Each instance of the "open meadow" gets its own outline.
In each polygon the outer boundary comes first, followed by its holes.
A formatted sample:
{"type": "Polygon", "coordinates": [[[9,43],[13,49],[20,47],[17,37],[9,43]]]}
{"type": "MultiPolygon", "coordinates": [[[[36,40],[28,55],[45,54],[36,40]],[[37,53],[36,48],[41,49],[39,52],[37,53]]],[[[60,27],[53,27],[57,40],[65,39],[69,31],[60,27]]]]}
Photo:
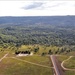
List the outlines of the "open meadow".
{"type": "Polygon", "coordinates": [[[1,70],[0,71],[0,75],[52,75],[52,69],[48,67],[45,67],[37,65],[32,64],[18,60],[11,58],[6,58],[1,61],[3,62],[0,62],[0,66],[1,70]]]}
{"type": "Polygon", "coordinates": [[[65,55],[64,55],[57,56],[58,59],[61,64],[65,59],[65,61],[63,65],[66,69],[67,67],[67,70],[65,70],[65,75],[75,75],[75,57],[71,57],[71,59],[69,56],[65,55]],[[69,60],[69,58],[70,58],[70,59],[69,60]],[[71,70],[68,70],[69,69],[71,70]]]}
{"type": "MultiPolygon", "coordinates": [[[[1,48],[0,51],[0,59],[2,59],[0,62],[0,69],[1,67],[0,71],[0,75],[53,75],[54,73],[53,67],[50,57],[50,55],[54,54],[56,55],[59,62],[60,63],[61,63],[65,60],[69,58],[70,55],[72,55],[72,52],[69,52],[69,53],[65,55],[65,50],[63,53],[59,53],[62,51],[60,50],[64,51],[61,49],[65,47],[50,46],[40,45],[23,45],[19,47],[12,46],[12,47],[10,46],[6,48],[1,48]],[[28,51],[34,54],[30,55],[29,53],[29,55],[25,56],[19,56],[15,53],[19,51],[24,52],[24,51],[28,51]]],[[[72,58],[64,63],[64,67],[68,68],[73,69],[75,68],[75,57],[72,57],[72,58]]],[[[74,75],[75,73],[75,71],[70,71],[66,70],[65,73],[65,75],[74,75]]]]}
{"type": "Polygon", "coordinates": [[[8,55],[1,60],[0,65],[0,75],[52,75],[53,70],[51,61],[49,56],[42,56],[38,55],[28,56],[24,56],[20,57],[16,55],[15,54],[15,50],[8,49],[4,51],[1,51],[0,54],[0,58],[1,58],[6,54],[8,53],[8,55]]]}

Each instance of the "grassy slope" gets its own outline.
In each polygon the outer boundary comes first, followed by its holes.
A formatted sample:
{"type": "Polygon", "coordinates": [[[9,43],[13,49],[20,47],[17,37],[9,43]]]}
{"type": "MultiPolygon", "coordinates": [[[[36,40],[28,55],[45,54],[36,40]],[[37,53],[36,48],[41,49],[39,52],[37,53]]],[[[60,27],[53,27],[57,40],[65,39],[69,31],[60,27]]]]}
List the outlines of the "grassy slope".
{"type": "MultiPolygon", "coordinates": [[[[0,69],[0,75],[52,75],[52,69],[40,67],[41,66],[37,66],[30,64],[17,60],[10,58],[5,58],[0,64],[1,71],[0,69]]],[[[51,68],[52,65],[50,60],[48,56],[44,56],[44,57],[36,55],[39,54],[40,54],[44,51],[45,52],[49,50],[50,49],[52,49],[54,51],[58,48],[56,47],[50,47],[40,46],[39,44],[39,52],[38,53],[33,56],[29,57],[31,56],[23,57],[19,57],[20,59],[29,61],[35,63],[43,65],[50,66],[51,68]]],[[[66,67],[73,67],[74,69],[75,65],[75,60],[74,62],[75,58],[72,59],[68,62],[64,64],[67,64],[66,67]]],[[[24,50],[27,49],[25,50],[32,48],[30,49],[34,49],[35,46],[33,45],[25,45],[27,46],[23,45],[20,49],[19,47],[20,50],[24,50]]],[[[61,63],[64,59],[65,60],[70,56],[68,55],[69,56],[63,55],[59,55],[61,56],[57,56],[58,59],[61,63]]],[[[8,51],[9,53],[10,48],[9,50],[7,49],[4,51],[0,51],[0,58],[4,56],[4,53],[5,55],[8,51]]],[[[75,72],[71,71],[65,71],[65,75],[74,75],[75,73],[75,72]]],[[[12,50],[8,56],[9,57],[16,56],[13,54],[15,50],[12,50]]]]}
{"type": "Polygon", "coordinates": [[[61,63],[63,63],[61,62],[65,60],[68,59],[69,56],[64,55],[61,55],[57,56],[57,57],[60,62],[61,63]]]}
{"type": "MultiPolygon", "coordinates": [[[[0,71],[0,75],[52,75],[52,69],[48,68],[35,65],[31,64],[21,61],[11,58],[8,57],[13,57],[14,56],[15,57],[14,51],[16,50],[12,50],[8,48],[3,51],[0,51],[0,57],[1,57],[5,56],[3,55],[9,52],[10,50],[9,56],[8,54],[7,58],[3,59],[0,63],[0,69],[1,67],[0,71]]],[[[51,68],[51,62],[49,57],[47,56],[42,57],[44,56],[39,56],[35,55],[33,56],[21,57],[17,57],[23,60],[25,60],[38,64],[45,65],[49,67],[50,66],[51,68]]],[[[30,46],[27,47],[26,45],[26,49],[30,46]]],[[[24,49],[25,51],[25,47],[24,45],[24,49]]]]}
{"type": "Polygon", "coordinates": [[[40,55],[44,52],[48,53],[50,49],[51,50],[53,51],[51,52],[55,53],[55,51],[57,51],[59,47],[61,50],[61,47],[52,46],[48,46],[48,47],[44,45],[27,45],[23,45],[18,49],[21,50],[28,50],[26,49],[30,50],[30,49],[34,50],[34,48],[36,48],[38,46],[39,47],[39,51],[36,53],[40,55]]]}
{"type": "MultiPolygon", "coordinates": [[[[65,62],[64,66],[68,68],[75,68],[75,57],[70,60],[66,62],[65,62]]],[[[68,57],[69,59],[69,56],[63,55],[59,56],[57,56],[59,61],[62,62],[62,61],[67,59],[68,57]]],[[[65,75],[75,75],[75,71],[65,71],[65,75]]]]}
{"type": "Polygon", "coordinates": [[[18,58],[28,61],[39,64],[49,66],[51,67],[51,63],[52,65],[50,58],[46,56],[27,56],[25,57],[18,57],[18,58]]]}
{"type": "Polygon", "coordinates": [[[1,53],[0,51],[0,58],[2,58],[6,53],[2,51],[1,53]]]}
{"type": "Polygon", "coordinates": [[[65,71],[65,75],[75,75],[75,71],[65,71]]]}
{"type": "Polygon", "coordinates": [[[45,68],[37,66],[23,62],[21,62],[21,61],[10,58],[5,58],[0,64],[0,69],[1,67],[0,74],[1,75],[52,75],[52,70],[48,68],[45,68]]]}
{"type": "Polygon", "coordinates": [[[10,51],[4,50],[6,51],[0,51],[0,58],[1,58],[10,51]]]}
{"type": "Polygon", "coordinates": [[[75,57],[72,57],[72,58],[64,63],[64,66],[71,69],[75,69],[75,57]]]}

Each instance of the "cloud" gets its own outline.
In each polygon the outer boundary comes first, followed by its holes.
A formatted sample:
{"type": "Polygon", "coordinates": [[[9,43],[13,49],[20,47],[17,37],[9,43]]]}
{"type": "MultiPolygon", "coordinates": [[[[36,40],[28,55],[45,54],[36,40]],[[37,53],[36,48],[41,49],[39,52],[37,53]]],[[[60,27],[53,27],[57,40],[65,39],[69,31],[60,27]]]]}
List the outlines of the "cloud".
{"type": "Polygon", "coordinates": [[[65,4],[65,2],[61,3],[59,3],[49,6],[50,8],[54,7],[58,7],[61,6],[65,4]]]}
{"type": "Polygon", "coordinates": [[[30,9],[34,9],[40,7],[45,3],[42,2],[33,2],[35,3],[31,3],[30,5],[23,7],[22,8],[22,9],[29,10],[30,9]]]}
{"type": "Polygon", "coordinates": [[[0,16],[45,16],[60,15],[75,15],[75,1],[48,1],[44,0],[46,1],[42,0],[44,1],[0,1],[0,16]]]}

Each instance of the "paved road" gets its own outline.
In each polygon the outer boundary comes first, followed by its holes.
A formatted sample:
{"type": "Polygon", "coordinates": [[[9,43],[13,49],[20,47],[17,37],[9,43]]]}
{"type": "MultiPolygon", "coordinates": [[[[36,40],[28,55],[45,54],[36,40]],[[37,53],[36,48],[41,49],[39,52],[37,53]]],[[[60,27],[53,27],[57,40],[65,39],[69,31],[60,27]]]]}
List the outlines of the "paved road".
{"type": "Polygon", "coordinates": [[[64,72],[64,71],[61,66],[61,65],[57,59],[55,55],[51,55],[50,57],[53,65],[54,67],[55,75],[65,75],[64,72]]]}

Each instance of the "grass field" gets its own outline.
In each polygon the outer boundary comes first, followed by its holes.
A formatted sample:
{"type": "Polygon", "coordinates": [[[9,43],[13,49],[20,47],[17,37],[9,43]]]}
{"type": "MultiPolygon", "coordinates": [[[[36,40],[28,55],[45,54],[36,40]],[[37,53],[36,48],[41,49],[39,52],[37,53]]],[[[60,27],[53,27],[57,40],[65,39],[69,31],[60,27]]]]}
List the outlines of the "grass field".
{"type": "MultiPolygon", "coordinates": [[[[17,49],[18,48],[10,47],[6,49],[2,49],[4,50],[0,51],[0,58],[2,58],[5,54],[9,53],[7,57],[3,59],[0,63],[0,75],[53,75],[53,71],[52,66],[53,68],[50,57],[45,55],[46,56],[42,56],[40,55],[44,52],[48,53],[50,49],[54,52],[53,53],[55,53],[55,51],[59,48],[55,46],[50,46],[46,47],[48,46],[45,46],[41,45],[43,46],[37,45],[23,45],[18,49],[23,51],[28,50],[32,51],[38,46],[39,46],[39,50],[35,55],[35,53],[31,56],[27,56],[17,57],[15,54],[15,52],[17,49]],[[14,57],[16,58],[11,58],[14,57]]],[[[68,62],[65,62],[64,66],[68,68],[75,68],[75,57],[71,58],[73,59],[68,60],[68,62]]],[[[61,54],[63,55],[57,55],[57,59],[58,59],[61,64],[62,62],[63,61],[69,58],[69,54],[67,55],[61,54]]],[[[65,71],[65,75],[75,75],[75,72],[73,71],[65,71]]],[[[71,52],[70,55],[72,55],[71,52]]]]}
{"type": "MultiPolygon", "coordinates": [[[[64,63],[64,67],[71,69],[75,69],[75,57],[72,57],[72,58],[64,63]]],[[[69,56],[63,55],[59,55],[61,56],[57,56],[58,60],[61,62],[69,58],[69,56]]],[[[65,75],[75,75],[75,71],[65,71],[65,75]]]]}
{"type": "Polygon", "coordinates": [[[63,61],[69,58],[69,56],[63,55],[59,55],[58,57],[57,55],[57,58],[60,62],[61,64],[62,62],[63,61]]]}
{"type": "Polygon", "coordinates": [[[5,54],[9,52],[8,56],[1,61],[0,64],[0,75],[52,75],[52,68],[49,68],[53,66],[52,65],[50,58],[47,56],[41,56],[37,55],[39,56],[36,55],[23,57],[16,57],[16,54],[15,56],[14,51],[10,50],[12,51],[9,50],[5,50],[7,51],[1,51],[0,54],[0,58],[4,56],[5,54]],[[34,64],[32,64],[25,62],[12,58],[13,57],[23,60],[28,61],[34,63],[36,63],[34,64]],[[49,67],[42,67],[44,66],[48,66],[49,67]],[[40,64],[38,65],[34,65],[36,64],[40,64]],[[38,66],[40,65],[44,65],[42,66],[38,66]]]}
{"type": "Polygon", "coordinates": [[[35,63],[43,65],[50,66],[51,68],[52,64],[51,61],[49,57],[50,56],[38,56],[34,55],[32,56],[21,57],[17,57],[19,58],[23,60],[24,60],[35,63]]]}
{"type": "Polygon", "coordinates": [[[1,51],[0,54],[0,58],[1,58],[7,53],[9,52],[7,51],[1,51]]]}
{"type": "Polygon", "coordinates": [[[65,71],[65,75],[75,75],[75,71],[65,71]]]}
{"type": "Polygon", "coordinates": [[[52,75],[52,69],[50,68],[46,68],[39,66],[27,63],[21,61],[11,58],[7,58],[3,59],[3,60],[0,64],[0,69],[1,67],[0,71],[0,75],[52,75]]]}
{"type": "Polygon", "coordinates": [[[75,56],[75,51],[73,51],[67,54],[69,56],[75,56]]]}
{"type": "Polygon", "coordinates": [[[75,57],[72,57],[72,58],[65,62],[64,65],[66,68],[75,69],[75,57]]]}

